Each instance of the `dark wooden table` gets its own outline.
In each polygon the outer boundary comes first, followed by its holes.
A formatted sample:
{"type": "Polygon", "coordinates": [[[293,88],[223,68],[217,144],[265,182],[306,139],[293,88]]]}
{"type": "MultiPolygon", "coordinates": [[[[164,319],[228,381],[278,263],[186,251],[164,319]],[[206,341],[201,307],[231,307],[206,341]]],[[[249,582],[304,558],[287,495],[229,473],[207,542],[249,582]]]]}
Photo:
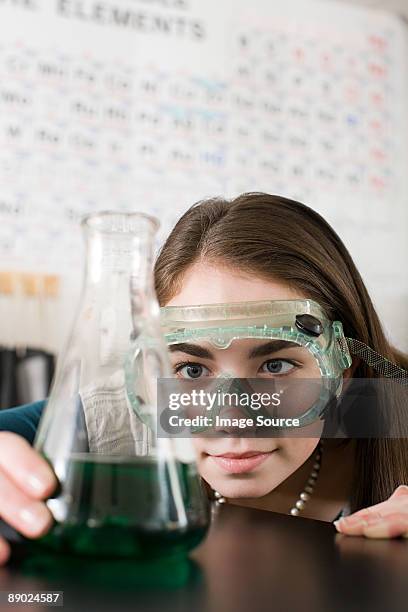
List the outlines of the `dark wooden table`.
{"type": "MultiPolygon", "coordinates": [[[[127,562],[63,562],[52,556],[47,557],[28,554],[25,543],[14,542],[12,563],[0,569],[0,591],[26,592],[41,591],[64,591],[64,610],[77,612],[99,610],[125,611],[196,612],[200,611],[229,612],[256,612],[260,611],[287,612],[406,612],[408,608],[408,540],[374,541],[337,535],[332,524],[231,506],[222,506],[215,509],[211,529],[205,542],[192,553],[190,560],[178,563],[141,565],[127,562]]],[[[40,605],[26,605],[19,608],[2,604],[0,610],[51,610],[40,605]]],[[[5,533],[4,523],[1,532],[5,533]]]]}

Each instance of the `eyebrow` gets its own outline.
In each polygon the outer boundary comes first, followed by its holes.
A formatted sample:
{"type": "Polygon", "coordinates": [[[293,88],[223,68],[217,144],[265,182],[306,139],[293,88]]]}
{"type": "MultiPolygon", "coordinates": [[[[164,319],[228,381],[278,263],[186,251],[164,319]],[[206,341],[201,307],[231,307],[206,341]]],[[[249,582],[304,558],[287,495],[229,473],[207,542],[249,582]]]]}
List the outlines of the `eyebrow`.
{"type": "Polygon", "coordinates": [[[194,356],[214,360],[213,354],[208,350],[198,345],[190,343],[180,343],[176,344],[173,344],[168,347],[170,352],[178,352],[178,351],[194,356]]]}
{"type": "Polygon", "coordinates": [[[249,358],[254,358],[262,356],[266,356],[268,354],[276,352],[283,349],[292,348],[299,348],[299,345],[294,342],[283,340],[272,340],[264,344],[256,347],[251,350],[249,354],[249,358]]]}
{"type": "MultiPolygon", "coordinates": [[[[293,348],[299,348],[299,345],[293,342],[282,340],[272,340],[262,345],[255,347],[250,351],[249,356],[250,359],[267,355],[271,353],[276,352],[282,349],[293,348]]],[[[194,356],[212,360],[215,360],[213,353],[207,349],[198,345],[190,343],[179,343],[177,344],[169,345],[169,352],[182,352],[194,356]]]]}

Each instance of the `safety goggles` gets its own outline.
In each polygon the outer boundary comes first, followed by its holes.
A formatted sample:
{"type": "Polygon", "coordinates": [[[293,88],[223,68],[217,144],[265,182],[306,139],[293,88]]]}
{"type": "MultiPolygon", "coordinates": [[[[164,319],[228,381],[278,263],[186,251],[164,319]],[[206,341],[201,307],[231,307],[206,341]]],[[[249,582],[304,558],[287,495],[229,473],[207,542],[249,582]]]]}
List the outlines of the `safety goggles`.
{"type": "MultiPolygon", "coordinates": [[[[352,364],[351,354],[358,356],[384,376],[395,378],[404,384],[407,380],[407,373],[381,356],[358,340],[346,338],[341,321],[330,321],[319,304],[312,300],[302,300],[253,301],[177,307],[165,307],[161,309],[161,323],[166,342],[171,353],[186,353],[193,356],[188,358],[194,363],[194,355],[217,359],[221,351],[234,350],[234,345],[241,345],[240,362],[245,362],[245,346],[249,357],[263,356],[268,358],[268,368],[255,376],[252,369],[250,379],[243,368],[239,373],[226,369],[218,368],[215,376],[184,380],[185,385],[207,393],[209,398],[221,397],[219,392],[234,389],[235,408],[237,406],[240,389],[249,389],[258,396],[269,391],[269,395],[280,394],[281,400],[279,407],[263,406],[262,413],[279,417],[296,417],[301,428],[323,417],[332,400],[338,399],[343,388],[343,374],[352,364]]],[[[211,416],[217,415],[226,404],[214,400],[210,408],[211,416]]],[[[195,416],[195,407],[190,405],[187,412],[195,416]]],[[[250,407],[240,406],[248,414],[254,409],[250,407]]]]}

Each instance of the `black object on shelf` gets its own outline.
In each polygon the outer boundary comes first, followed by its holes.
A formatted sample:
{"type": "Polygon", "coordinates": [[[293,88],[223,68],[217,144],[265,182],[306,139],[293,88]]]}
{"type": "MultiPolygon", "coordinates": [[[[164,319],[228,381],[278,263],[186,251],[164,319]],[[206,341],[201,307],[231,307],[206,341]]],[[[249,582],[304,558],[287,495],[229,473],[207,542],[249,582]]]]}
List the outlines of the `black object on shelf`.
{"type": "Polygon", "coordinates": [[[0,348],[0,410],[44,399],[48,393],[54,373],[55,365],[55,356],[47,352],[35,349],[13,350],[4,348],[0,348]]]}

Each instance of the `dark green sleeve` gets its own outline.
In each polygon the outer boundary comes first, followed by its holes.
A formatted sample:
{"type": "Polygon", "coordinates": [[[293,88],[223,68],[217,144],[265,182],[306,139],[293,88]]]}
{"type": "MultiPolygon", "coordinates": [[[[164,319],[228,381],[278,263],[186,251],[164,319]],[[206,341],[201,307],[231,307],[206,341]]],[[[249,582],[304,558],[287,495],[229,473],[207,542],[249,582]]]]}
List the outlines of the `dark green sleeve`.
{"type": "Polygon", "coordinates": [[[46,400],[44,400],[14,408],[8,409],[0,411],[0,431],[6,431],[13,432],[22,436],[31,444],[33,443],[38,425],[44,408],[46,404],[46,400]]]}

